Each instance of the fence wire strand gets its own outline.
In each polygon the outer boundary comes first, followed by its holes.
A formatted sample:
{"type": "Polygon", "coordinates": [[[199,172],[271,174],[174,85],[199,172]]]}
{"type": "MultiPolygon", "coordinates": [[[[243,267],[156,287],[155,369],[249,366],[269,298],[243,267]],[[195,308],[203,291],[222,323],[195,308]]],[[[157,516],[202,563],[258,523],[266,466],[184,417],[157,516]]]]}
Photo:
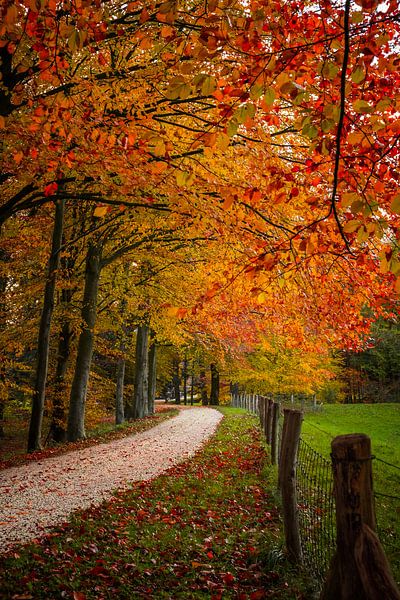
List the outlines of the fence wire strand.
{"type": "Polygon", "coordinates": [[[312,567],[318,579],[323,580],[336,547],[335,511],[333,493],[333,481],[331,463],[302,439],[300,439],[297,464],[297,497],[300,533],[304,558],[308,565],[312,567]]]}

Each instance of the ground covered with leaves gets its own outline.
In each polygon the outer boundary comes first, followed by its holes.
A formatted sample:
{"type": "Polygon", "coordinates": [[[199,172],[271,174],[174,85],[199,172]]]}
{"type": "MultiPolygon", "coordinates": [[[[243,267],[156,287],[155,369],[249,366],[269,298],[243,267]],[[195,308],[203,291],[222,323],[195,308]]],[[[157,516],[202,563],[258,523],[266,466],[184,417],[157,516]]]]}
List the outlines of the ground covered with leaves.
{"type": "Polygon", "coordinates": [[[75,442],[62,443],[50,445],[41,450],[30,453],[25,453],[28,423],[24,421],[24,426],[16,427],[17,434],[22,432],[25,435],[14,436],[11,441],[7,438],[0,440],[0,470],[28,463],[32,461],[41,460],[53,456],[58,456],[64,453],[111,441],[150,429],[165,420],[177,415],[179,410],[169,406],[156,406],[156,414],[131,422],[127,421],[121,425],[115,426],[114,419],[110,418],[98,424],[92,429],[88,430],[86,439],[75,442]]]}
{"type": "Polygon", "coordinates": [[[254,600],[269,598],[305,599],[310,597],[292,577],[282,554],[280,542],[280,519],[271,490],[271,470],[255,419],[235,409],[224,409],[225,417],[214,436],[194,458],[171,469],[153,481],[135,483],[130,490],[117,493],[111,500],[98,507],[80,513],[70,522],[36,543],[20,548],[0,558],[0,568],[3,575],[0,585],[0,598],[18,600],[67,598],[71,600],[157,598],[163,599],[196,598],[254,600]]]}

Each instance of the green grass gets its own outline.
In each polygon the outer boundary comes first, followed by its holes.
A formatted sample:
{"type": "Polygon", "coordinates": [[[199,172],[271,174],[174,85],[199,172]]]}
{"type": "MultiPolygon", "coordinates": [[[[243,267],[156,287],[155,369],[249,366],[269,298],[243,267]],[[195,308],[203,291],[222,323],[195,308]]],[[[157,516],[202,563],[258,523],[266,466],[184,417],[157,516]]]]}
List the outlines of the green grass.
{"type": "Polygon", "coordinates": [[[225,417],[214,436],[195,457],[152,481],[135,483],[131,490],[117,493],[110,501],[75,516],[72,522],[38,542],[21,548],[0,559],[0,572],[5,574],[0,584],[0,597],[5,600],[18,598],[87,600],[152,598],[167,599],[228,599],[255,600],[264,598],[299,599],[309,600],[311,596],[303,581],[292,573],[281,551],[281,523],[273,494],[267,490],[274,489],[270,477],[274,478],[256,420],[240,411],[223,408],[225,417]]]}
{"type": "Polygon", "coordinates": [[[379,535],[391,564],[396,580],[400,583],[400,469],[400,404],[376,404],[372,405],[327,405],[319,412],[310,412],[305,414],[302,430],[302,438],[316,450],[329,459],[331,448],[331,441],[335,436],[350,433],[365,433],[371,438],[372,450],[372,455],[376,457],[373,462],[373,483],[376,496],[376,511],[379,535]]]}

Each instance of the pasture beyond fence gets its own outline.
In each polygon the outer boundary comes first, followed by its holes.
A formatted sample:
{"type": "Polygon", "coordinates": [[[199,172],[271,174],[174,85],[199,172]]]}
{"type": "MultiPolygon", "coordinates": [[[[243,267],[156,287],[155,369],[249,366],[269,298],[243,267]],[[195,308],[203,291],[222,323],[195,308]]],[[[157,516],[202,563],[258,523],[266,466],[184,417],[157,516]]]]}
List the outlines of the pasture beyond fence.
{"type": "Polygon", "coordinates": [[[296,405],[292,397],[283,409],[280,402],[276,402],[270,397],[248,394],[232,395],[232,406],[243,408],[260,418],[260,425],[271,450],[271,462],[278,465],[278,486],[281,494],[287,556],[293,563],[306,564],[322,588],[321,600],[400,600],[400,594],[391,574],[387,560],[377,535],[372,484],[372,458],[369,438],[362,434],[356,434],[336,437],[332,443],[332,461],[328,460],[301,438],[301,427],[304,410],[321,410],[315,399],[307,403],[303,398],[296,405]]]}

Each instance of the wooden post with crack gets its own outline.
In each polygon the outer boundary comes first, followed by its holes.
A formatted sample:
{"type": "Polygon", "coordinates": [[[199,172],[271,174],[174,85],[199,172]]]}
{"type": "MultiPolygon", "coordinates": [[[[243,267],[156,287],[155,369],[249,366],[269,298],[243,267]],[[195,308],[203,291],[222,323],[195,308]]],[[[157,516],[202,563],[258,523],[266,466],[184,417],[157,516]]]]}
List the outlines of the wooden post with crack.
{"type": "Polygon", "coordinates": [[[336,507],[337,535],[337,549],[319,600],[400,600],[400,594],[392,575],[389,564],[376,532],[375,512],[372,479],[371,441],[365,434],[350,434],[336,437],[332,442],[332,461],[336,507]]]}

